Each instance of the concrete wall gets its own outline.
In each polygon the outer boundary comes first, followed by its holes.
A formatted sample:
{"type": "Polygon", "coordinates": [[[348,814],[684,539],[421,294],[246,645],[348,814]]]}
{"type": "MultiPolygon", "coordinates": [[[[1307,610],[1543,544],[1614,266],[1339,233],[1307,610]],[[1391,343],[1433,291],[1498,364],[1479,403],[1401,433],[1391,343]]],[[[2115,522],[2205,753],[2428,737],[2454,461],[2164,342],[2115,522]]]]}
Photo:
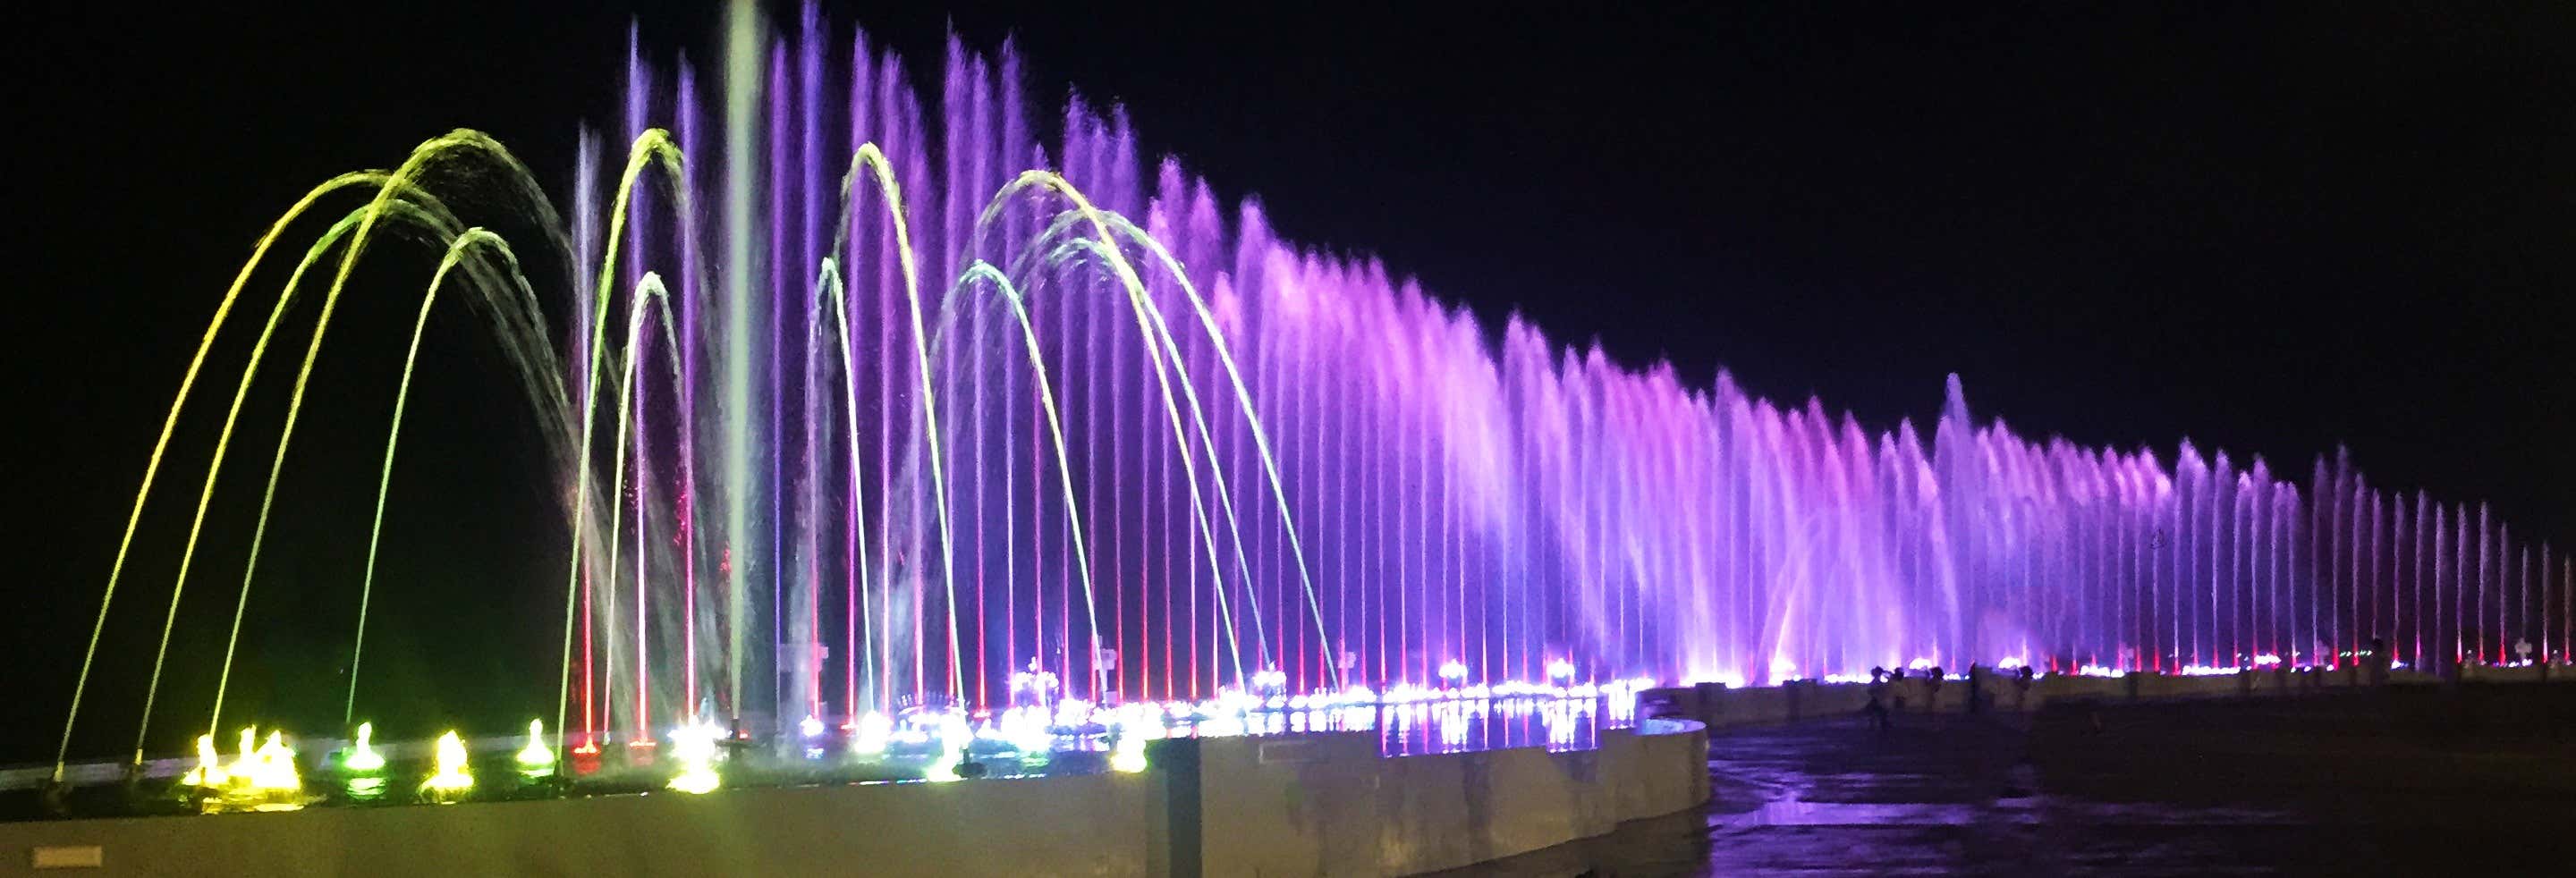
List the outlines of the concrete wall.
{"type": "Polygon", "coordinates": [[[503,875],[914,874],[1135,875],[1146,872],[1148,776],[1104,775],[950,783],[727,790],[710,796],[660,794],[434,807],[320,808],[291,813],[110,819],[0,824],[0,876],[29,870],[38,846],[100,846],[104,868],[42,873],[87,876],[218,874],[411,876],[503,875]]]}
{"type": "Polygon", "coordinates": [[[1711,797],[1711,780],[1705,768],[1708,760],[1708,730],[1697,722],[1644,719],[1635,733],[1629,734],[1635,748],[1633,756],[1622,755],[1614,764],[1611,788],[1619,792],[1616,823],[1675,813],[1705,802],[1711,797]],[[1674,766],[1687,764],[1699,770],[1677,771],[1674,766]]]}
{"type": "Polygon", "coordinates": [[[1685,810],[1708,799],[1706,730],[1694,723],[1657,722],[1642,730],[1604,730],[1598,749],[1556,752],[1534,747],[1382,758],[1371,733],[1327,733],[1291,739],[1231,738],[1172,742],[1167,757],[1185,760],[1183,748],[1197,751],[1199,813],[1198,875],[1401,875],[1455,868],[1608,833],[1620,822],[1685,810]]]}
{"type": "Polygon", "coordinates": [[[0,823],[0,876],[28,873],[38,848],[99,848],[102,867],[40,874],[99,876],[186,874],[362,875],[368,878],[467,875],[1274,875],[1396,875],[1452,868],[1610,832],[1618,822],[1686,810],[1708,798],[1705,729],[1687,722],[1649,721],[1647,731],[1604,730],[1599,749],[1551,753],[1538,747],[1383,759],[1371,732],[1156,742],[1147,773],[780,789],[734,789],[707,796],[655,794],[439,807],[321,808],[290,813],[0,823]]]}
{"type": "Polygon", "coordinates": [[[2486,682],[2509,683],[2534,682],[2561,682],[2576,681],[2576,670],[2566,665],[2532,664],[2518,667],[2492,666],[2469,666],[2461,668],[2461,679],[2465,682],[2486,682]]]}

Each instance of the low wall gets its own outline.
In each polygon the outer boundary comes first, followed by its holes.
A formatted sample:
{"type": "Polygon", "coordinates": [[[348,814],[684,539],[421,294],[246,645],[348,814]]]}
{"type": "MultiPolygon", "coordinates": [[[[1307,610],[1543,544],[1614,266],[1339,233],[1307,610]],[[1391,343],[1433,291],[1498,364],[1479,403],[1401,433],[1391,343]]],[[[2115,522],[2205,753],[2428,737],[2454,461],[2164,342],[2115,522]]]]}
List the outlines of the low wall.
{"type": "MultiPolygon", "coordinates": [[[[2332,670],[2274,668],[2219,675],[2169,675],[2142,671],[2109,678],[2065,674],[2040,676],[2028,684],[2002,673],[1978,677],[1984,709],[2006,712],[2037,710],[2051,700],[2136,700],[2277,697],[2375,686],[2368,670],[2349,666],[2332,670]]],[[[1717,682],[1648,690],[1641,695],[1641,712],[1696,720],[1709,728],[1780,723],[1859,713],[1868,705],[1868,684],[1800,681],[1773,687],[1731,688],[1717,682]]],[[[1968,709],[1969,681],[1952,676],[1935,689],[1927,679],[1915,675],[1889,684],[1889,699],[1906,711],[1958,712],[1968,709]]],[[[2576,673],[2563,666],[2533,665],[2520,667],[2467,666],[2459,670],[2460,682],[2483,684],[2576,682],[2576,673]]],[[[2438,675],[2395,669],[2386,674],[2386,686],[2432,686],[2444,682],[2438,675]]]]}
{"type": "Polygon", "coordinates": [[[1653,719],[1645,731],[1604,730],[1597,750],[1554,752],[1532,748],[1381,758],[1372,732],[1154,741],[1146,773],[772,789],[728,789],[712,795],[651,794],[433,807],[319,808],[289,813],[0,823],[0,876],[29,872],[39,849],[98,849],[101,867],[39,874],[107,876],[220,873],[368,876],[575,875],[1398,875],[1452,868],[1606,833],[1619,822],[1685,810],[1707,799],[1706,730],[1689,722],[1653,719]]]}
{"type": "Polygon", "coordinates": [[[1614,729],[1601,732],[1598,749],[1553,752],[1537,747],[1381,758],[1374,733],[1326,733],[1287,738],[1177,739],[1163,743],[1154,759],[1176,763],[1173,782],[1184,785],[1196,773],[1197,814],[1175,813],[1169,826],[1204,828],[1198,840],[1176,839],[1171,875],[1401,875],[1455,868],[1608,833],[1620,822],[1683,811],[1708,799],[1706,731],[1695,723],[1652,720],[1644,730],[1614,729]]]}
{"type": "Polygon", "coordinates": [[[30,869],[37,847],[97,846],[103,867],[58,873],[85,876],[196,874],[359,875],[363,876],[749,874],[1145,874],[1151,779],[1135,775],[1097,775],[950,783],[724,790],[714,795],[651,794],[433,807],[319,808],[289,813],[106,819],[0,824],[0,875],[30,869]]]}

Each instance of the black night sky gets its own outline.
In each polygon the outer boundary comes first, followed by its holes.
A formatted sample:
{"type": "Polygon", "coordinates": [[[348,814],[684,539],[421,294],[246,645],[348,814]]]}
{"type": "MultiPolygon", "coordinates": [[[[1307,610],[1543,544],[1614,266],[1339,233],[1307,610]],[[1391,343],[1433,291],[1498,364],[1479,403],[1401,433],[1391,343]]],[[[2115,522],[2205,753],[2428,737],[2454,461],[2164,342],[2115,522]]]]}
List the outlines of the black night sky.
{"type": "MultiPolygon", "coordinates": [[[[1597,337],[1624,363],[1669,359],[1699,383],[1725,365],[1752,391],[1793,402],[1812,394],[1878,428],[1936,414],[1945,373],[1961,373],[1978,414],[2090,444],[2171,449],[2184,436],[2304,477],[2310,458],[2345,443],[2376,485],[2493,502],[2516,532],[2576,546],[2576,5],[2104,5],[1656,4],[1384,4],[1255,12],[1227,3],[1181,14],[1128,4],[1037,4],[1017,9],[869,3],[827,13],[866,26],[926,74],[950,25],[978,48],[1016,34],[1036,94],[1060,102],[1066,87],[1125,102],[1150,153],[1177,152],[1229,197],[1258,192],[1284,236],[1377,255],[1492,319],[1516,307],[1562,340],[1597,337]]],[[[552,186],[569,177],[576,123],[613,118],[630,17],[657,54],[713,55],[719,11],[466,2],[159,13],[121,4],[8,12],[10,492],[0,764],[48,757],[134,486],[190,349],[253,240],[296,195],[333,173],[396,164],[414,143],[456,127],[483,128],[512,146],[552,186]]],[[[462,343],[433,354],[405,446],[409,506],[388,521],[390,568],[369,656],[424,716],[492,713],[493,693],[552,692],[561,546],[523,412],[493,351],[462,343]]],[[[274,635],[248,647],[241,699],[338,703],[347,580],[358,566],[395,352],[412,298],[350,306],[344,342],[309,406],[252,609],[274,635]]],[[[216,417],[243,351],[231,349],[180,437],[129,567],[78,754],[123,748],[216,417]]],[[[269,439],[239,445],[180,618],[179,655],[219,655],[269,439]]],[[[185,665],[159,714],[176,728],[202,709],[212,669],[185,665]]],[[[388,251],[361,275],[416,285],[429,260],[388,251]]],[[[251,404],[271,424],[292,367],[279,366],[251,404]]]]}

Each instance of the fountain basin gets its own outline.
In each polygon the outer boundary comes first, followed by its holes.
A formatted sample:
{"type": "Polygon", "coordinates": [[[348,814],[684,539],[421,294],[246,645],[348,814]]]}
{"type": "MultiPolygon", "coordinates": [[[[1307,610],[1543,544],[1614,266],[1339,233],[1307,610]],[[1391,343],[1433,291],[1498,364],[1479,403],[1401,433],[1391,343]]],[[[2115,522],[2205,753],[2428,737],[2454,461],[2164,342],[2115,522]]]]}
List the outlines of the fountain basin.
{"type": "Polygon", "coordinates": [[[1608,832],[1620,822],[1686,809],[1707,798],[1706,731],[1694,721],[1647,720],[1635,729],[1605,729],[1595,750],[1529,748],[1383,757],[1378,736],[1367,731],[1153,741],[1147,771],[940,783],[906,782],[724,790],[705,796],[655,793],[404,808],[319,808],[287,813],[0,823],[0,857],[20,863],[97,854],[93,875],[142,875],[194,869],[246,874],[367,874],[370,878],[470,874],[643,875],[967,874],[1070,873],[1099,875],[1408,874],[1462,866],[1608,832]]]}

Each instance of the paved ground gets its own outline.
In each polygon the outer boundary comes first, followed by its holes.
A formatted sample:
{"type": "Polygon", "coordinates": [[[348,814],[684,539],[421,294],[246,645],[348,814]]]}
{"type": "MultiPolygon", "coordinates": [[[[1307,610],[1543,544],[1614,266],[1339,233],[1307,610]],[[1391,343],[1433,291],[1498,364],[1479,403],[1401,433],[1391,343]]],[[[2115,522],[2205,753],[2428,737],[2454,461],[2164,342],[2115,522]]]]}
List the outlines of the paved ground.
{"type": "Polygon", "coordinates": [[[1624,826],[1619,833],[1456,874],[1485,876],[1896,875],[2367,875],[2576,876],[2576,698],[2427,693],[2404,696],[2056,709],[2036,717],[1909,716],[1884,733],[1855,718],[1718,733],[1710,742],[1715,801],[1699,811],[1624,826]]]}

